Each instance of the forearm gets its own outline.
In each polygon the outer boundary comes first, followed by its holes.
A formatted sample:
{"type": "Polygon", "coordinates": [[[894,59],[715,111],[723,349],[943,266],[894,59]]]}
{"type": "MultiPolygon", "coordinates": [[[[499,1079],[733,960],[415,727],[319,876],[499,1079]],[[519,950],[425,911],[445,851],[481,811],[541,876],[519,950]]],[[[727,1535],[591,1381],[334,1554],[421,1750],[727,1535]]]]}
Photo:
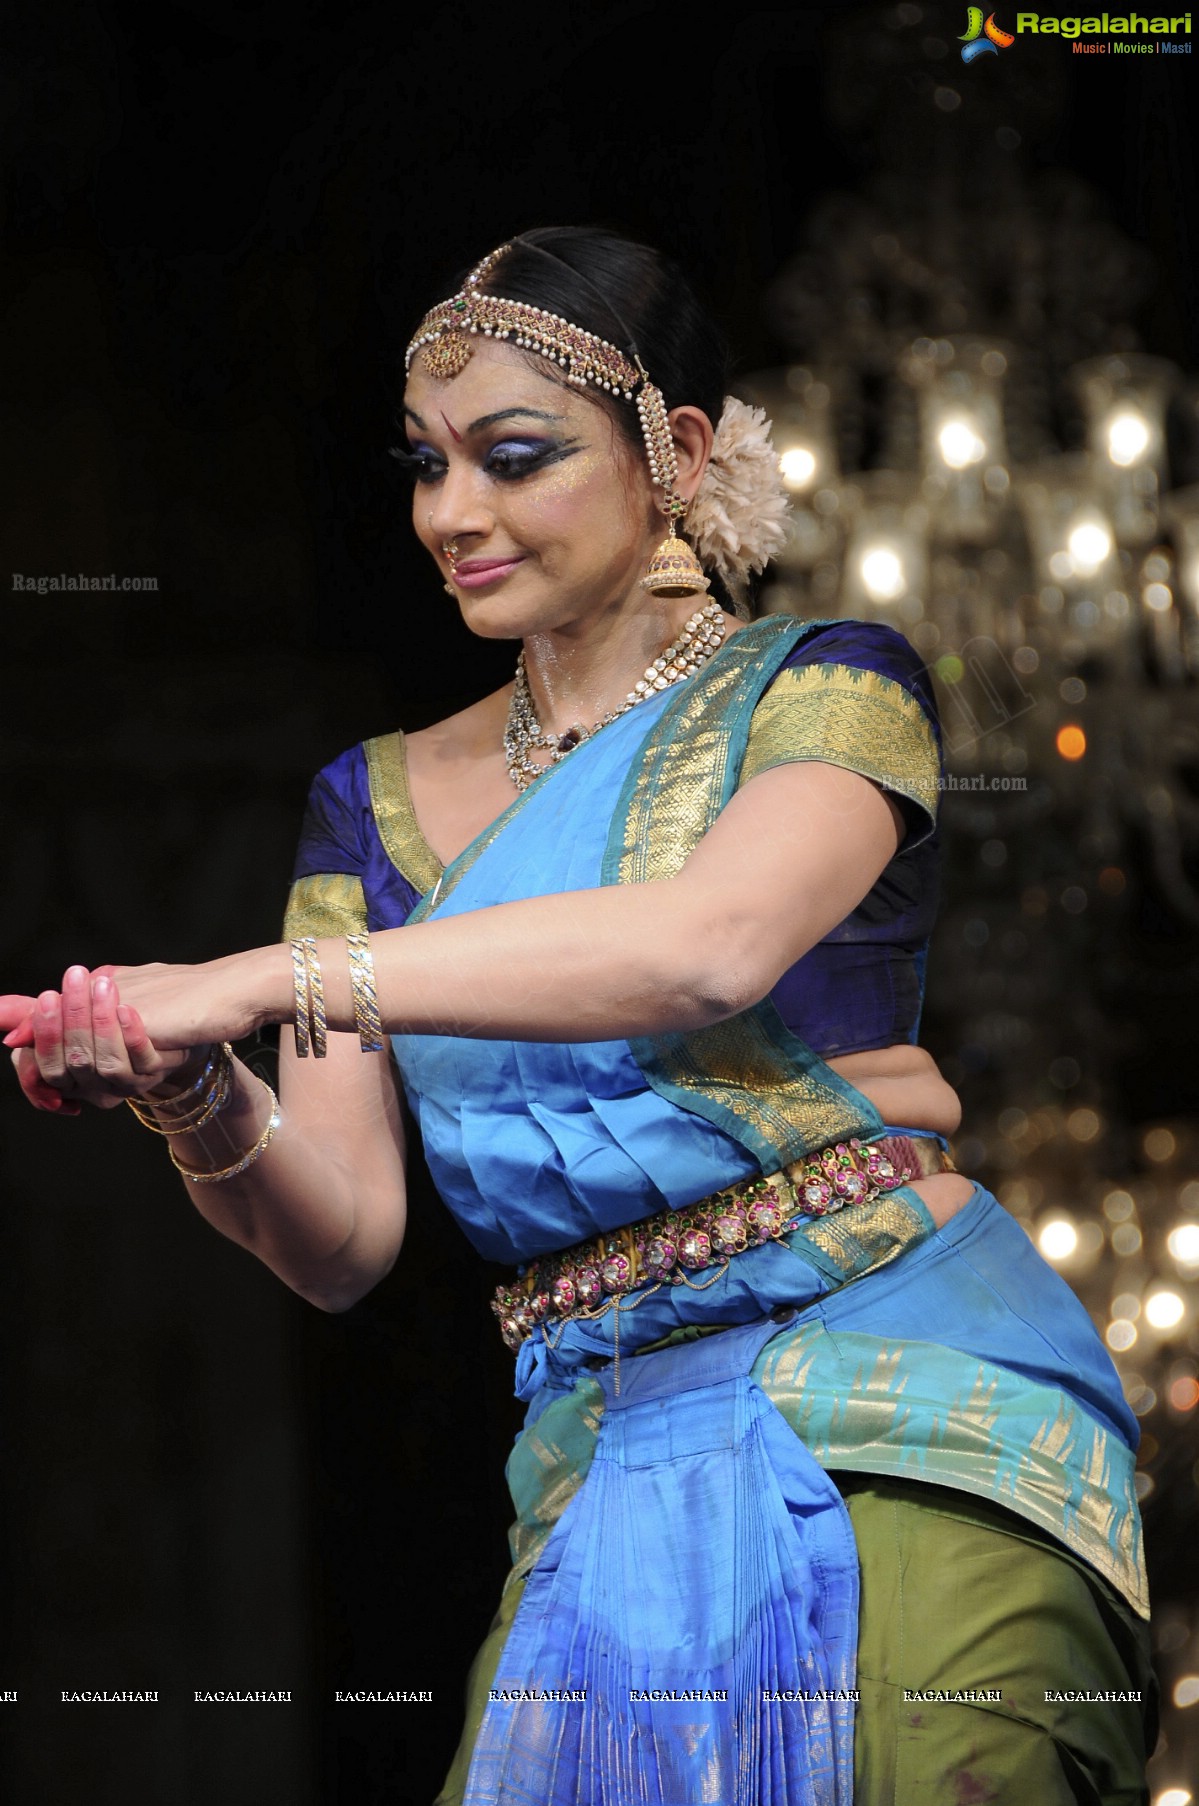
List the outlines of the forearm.
{"type": "MultiPolygon", "coordinates": [[[[209,1224],[267,1265],[290,1288],[322,1309],[339,1310],[353,1303],[382,1278],[397,1255],[404,1228],[402,1187],[392,1176],[385,1206],[381,1201],[381,1184],[368,1169],[354,1174],[326,1125],[306,1125],[292,1084],[294,1108],[279,1107],[279,1121],[259,1155],[241,1173],[209,1182],[182,1177],[188,1197],[209,1224]]],[[[262,1140],[272,1120],[273,1098],[265,1083],[236,1061],[229,1102],[204,1128],[170,1135],[170,1147],[180,1165],[204,1174],[238,1165],[262,1140]]],[[[169,1113],[158,1119],[170,1126],[169,1113]]]]}
{"type": "MultiPolygon", "coordinates": [[[[720,921],[688,907],[680,888],[667,882],[535,897],[455,917],[374,933],[370,937],[382,1023],[387,1031],[555,1041],[603,1040],[701,1027],[739,1008],[741,987],[720,921]]],[[[355,1015],[344,939],[317,940],[330,1029],[354,1030],[355,1015]]],[[[258,982],[266,1020],[292,1020],[294,1009],[290,956],[286,946],[257,950],[258,982]]]]}
{"type": "MultiPolygon", "coordinates": [[[[761,773],[733,800],[675,877],[538,896],[370,935],[381,1022],[386,1031],[537,1041],[580,1042],[694,1031],[730,1017],[766,996],[781,975],[859,904],[894,854],[903,818],[893,800],[859,775],[813,762],[801,782],[792,766],[761,773]]],[[[291,952],[282,943],[193,968],[141,968],[119,976],[161,1048],[189,1047],[216,1037],[237,1039],[270,1023],[297,1019],[291,952]]],[[[327,937],[316,941],[329,1028],[352,1034],[356,1022],[346,941],[327,937]]]]}

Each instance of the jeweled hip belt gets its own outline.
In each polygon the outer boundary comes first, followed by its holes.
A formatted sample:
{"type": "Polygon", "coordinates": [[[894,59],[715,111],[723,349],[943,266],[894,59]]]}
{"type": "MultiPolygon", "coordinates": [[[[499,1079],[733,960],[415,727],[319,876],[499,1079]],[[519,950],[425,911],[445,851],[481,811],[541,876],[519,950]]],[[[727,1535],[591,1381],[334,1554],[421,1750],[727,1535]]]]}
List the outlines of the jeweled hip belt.
{"type": "Polygon", "coordinates": [[[702,1284],[712,1284],[736,1254],[783,1237],[803,1223],[849,1206],[861,1206],[917,1177],[956,1169],[951,1157],[935,1137],[895,1135],[864,1144],[857,1139],[828,1146],[768,1176],[736,1183],[682,1210],[664,1209],[653,1216],[531,1262],[515,1282],[497,1287],[492,1304],[507,1346],[515,1351],[537,1325],[600,1315],[626,1295],[648,1285],[692,1285],[691,1274],[717,1268],[702,1284]]]}

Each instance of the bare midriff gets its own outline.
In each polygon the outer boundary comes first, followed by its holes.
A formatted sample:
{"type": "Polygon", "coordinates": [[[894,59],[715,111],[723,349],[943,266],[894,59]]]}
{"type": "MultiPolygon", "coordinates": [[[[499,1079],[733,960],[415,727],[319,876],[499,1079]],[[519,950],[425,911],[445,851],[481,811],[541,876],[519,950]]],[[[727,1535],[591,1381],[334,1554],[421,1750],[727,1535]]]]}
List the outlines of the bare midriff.
{"type": "MultiPolygon", "coordinates": [[[[958,1096],[941,1074],[935,1061],[925,1049],[906,1043],[885,1048],[835,1056],[824,1056],[824,1063],[868,1098],[886,1123],[912,1129],[923,1128],[949,1136],[956,1132],[962,1118],[958,1096]]],[[[974,1183],[962,1174],[946,1173],[927,1176],[913,1182],[911,1188],[919,1193],[938,1227],[955,1214],[973,1195],[974,1183]]]]}

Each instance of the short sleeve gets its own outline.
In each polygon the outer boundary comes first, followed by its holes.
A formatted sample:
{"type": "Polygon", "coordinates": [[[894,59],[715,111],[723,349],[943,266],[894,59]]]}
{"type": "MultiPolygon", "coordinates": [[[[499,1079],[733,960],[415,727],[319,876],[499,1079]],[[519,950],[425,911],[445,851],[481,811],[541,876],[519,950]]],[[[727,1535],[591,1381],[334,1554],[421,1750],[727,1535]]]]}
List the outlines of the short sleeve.
{"type": "Polygon", "coordinates": [[[310,788],[284,921],[283,939],[306,935],[337,936],[366,930],[368,923],[363,881],[371,853],[363,807],[369,812],[369,795],[361,746],[343,754],[318,774],[310,788]]]}
{"type": "Polygon", "coordinates": [[[753,711],[739,784],[777,765],[809,759],[835,764],[866,776],[894,795],[908,823],[902,850],[907,851],[925,841],[935,830],[942,775],[941,732],[931,680],[918,654],[900,632],[884,624],[850,620],[831,623],[807,636],[779,671],[753,711]]]}

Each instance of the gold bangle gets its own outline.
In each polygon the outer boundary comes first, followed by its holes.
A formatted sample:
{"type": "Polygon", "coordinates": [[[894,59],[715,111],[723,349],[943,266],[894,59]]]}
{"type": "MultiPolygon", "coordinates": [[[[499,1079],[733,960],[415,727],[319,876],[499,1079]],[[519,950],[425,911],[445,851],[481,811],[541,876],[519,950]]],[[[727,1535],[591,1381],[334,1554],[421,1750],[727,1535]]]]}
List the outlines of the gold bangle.
{"type": "Polygon", "coordinates": [[[361,1050],[365,1053],[382,1051],[385,1045],[376,991],[374,965],[367,933],[352,933],[346,936],[354,1009],[361,1050]]]}
{"type": "Polygon", "coordinates": [[[298,1057],[307,1057],[310,1050],[310,1024],[308,998],[307,965],[303,943],[298,939],[291,939],[290,946],[292,963],[295,1009],[295,1020],[294,1025],[296,1052],[298,1057]]]}
{"type": "Polygon", "coordinates": [[[324,1058],[327,1053],[327,1025],[322,972],[317,953],[316,937],[306,936],[301,938],[301,945],[305,956],[311,1008],[311,1047],[314,1058],[324,1058]]]}
{"type": "Polygon", "coordinates": [[[183,1091],[168,1095],[159,1095],[152,1092],[143,1094],[133,1101],[151,1107],[188,1106],[208,1089],[210,1083],[223,1061],[224,1053],[232,1053],[227,1043],[215,1046],[197,1078],[183,1091]]]}
{"type": "Polygon", "coordinates": [[[236,1162],[221,1170],[206,1172],[189,1167],[179,1160],[173,1147],[168,1148],[169,1155],[177,1170],[189,1181],[200,1184],[221,1182],[239,1176],[258,1160],[272,1139],[282,1119],[279,1101],[272,1088],[267,1086],[272,1102],[272,1111],[269,1121],[253,1147],[236,1162]]]}
{"type": "Polygon", "coordinates": [[[126,1099],[140,1123],[153,1132],[169,1137],[198,1131],[214,1119],[227,1105],[232,1094],[233,1085],[232,1066],[223,1067],[211,1089],[200,1103],[185,1115],[165,1118],[152,1116],[139,1107],[139,1100],[126,1099]]]}

